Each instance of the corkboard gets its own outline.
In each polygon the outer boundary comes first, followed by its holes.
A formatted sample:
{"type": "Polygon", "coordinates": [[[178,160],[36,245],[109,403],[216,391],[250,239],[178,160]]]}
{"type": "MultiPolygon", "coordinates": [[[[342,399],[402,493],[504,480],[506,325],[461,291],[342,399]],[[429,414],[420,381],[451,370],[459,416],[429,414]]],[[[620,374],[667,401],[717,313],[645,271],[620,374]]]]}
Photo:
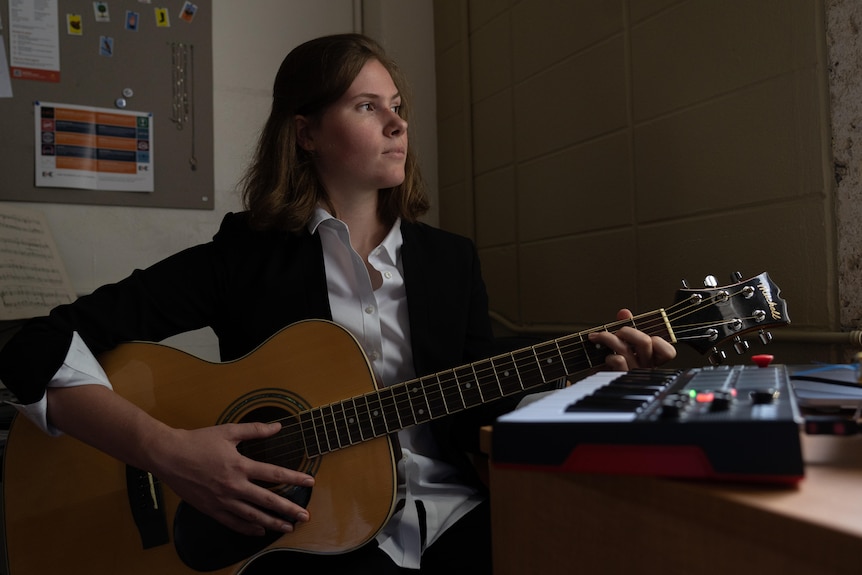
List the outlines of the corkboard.
{"type": "MultiPolygon", "coordinates": [[[[190,22],[180,17],[185,3],[181,0],[161,0],[151,3],[128,0],[105,2],[109,10],[110,21],[98,21],[93,0],[61,0],[57,13],[60,60],[60,82],[51,82],[11,77],[13,98],[0,98],[0,201],[16,201],[206,209],[213,209],[212,9],[210,0],[196,0],[194,13],[190,22]],[[125,98],[125,110],[152,114],[153,130],[152,149],[153,191],[121,191],[71,188],[37,187],[34,116],[34,102],[38,101],[119,110],[116,101],[125,98]],[[185,58],[185,90],[177,90],[177,53],[185,58]],[[80,23],[81,35],[68,34],[67,19],[71,13],[80,23]],[[104,37],[113,39],[111,55],[99,54],[104,37]],[[175,113],[178,94],[189,102],[185,113],[175,113]],[[167,15],[170,26],[157,26],[156,18],[167,15]],[[135,28],[129,28],[128,11],[135,12],[135,28]]],[[[7,65],[10,57],[10,0],[0,0],[7,65]]]]}

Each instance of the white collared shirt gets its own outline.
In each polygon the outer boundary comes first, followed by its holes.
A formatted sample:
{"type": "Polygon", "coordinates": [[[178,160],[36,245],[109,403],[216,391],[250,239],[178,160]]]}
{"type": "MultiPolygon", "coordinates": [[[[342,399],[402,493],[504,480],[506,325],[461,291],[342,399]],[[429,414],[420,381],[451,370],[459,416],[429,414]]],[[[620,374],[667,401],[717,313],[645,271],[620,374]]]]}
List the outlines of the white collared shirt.
{"type": "MultiPolygon", "coordinates": [[[[369,263],[383,278],[382,285],[375,291],[364,262],[351,246],[348,226],[319,207],[309,225],[310,233],[319,233],[322,242],[330,306],[334,321],[349,330],[362,346],[371,364],[378,382],[382,387],[415,378],[412,354],[406,294],[400,251],[402,243],[400,221],[396,222],[381,244],[369,254],[369,263]]],[[[401,458],[397,462],[398,488],[397,498],[405,503],[376,537],[380,546],[400,567],[418,568],[422,550],[433,543],[445,529],[481,502],[483,497],[477,490],[458,482],[456,468],[438,459],[439,455],[427,423],[400,431],[401,458]],[[424,512],[426,534],[424,543],[421,537],[419,505],[424,512]]]]}

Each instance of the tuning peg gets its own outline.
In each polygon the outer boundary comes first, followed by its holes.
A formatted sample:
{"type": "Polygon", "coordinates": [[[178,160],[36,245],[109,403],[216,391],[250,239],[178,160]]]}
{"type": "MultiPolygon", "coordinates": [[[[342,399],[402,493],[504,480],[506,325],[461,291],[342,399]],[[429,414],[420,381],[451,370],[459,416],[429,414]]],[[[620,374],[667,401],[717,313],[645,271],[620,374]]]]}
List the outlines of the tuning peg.
{"type": "Polygon", "coordinates": [[[744,276],[738,271],[734,271],[731,276],[733,282],[739,282],[743,280],[744,276]]]}
{"type": "Polygon", "coordinates": [[[710,353],[708,357],[709,361],[711,365],[716,366],[721,365],[727,357],[724,351],[714,347],[710,353]]]}
{"type": "Polygon", "coordinates": [[[704,286],[708,288],[714,288],[718,286],[718,282],[716,278],[712,275],[708,275],[704,278],[703,282],[704,286]]]}
{"type": "Polygon", "coordinates": [[[769,344],[773,340],[773,336],[770,332],[763,330],[759,330],[759,338],[761,342],[765,345],[769,344]]]}
{"type": "Polygon", "coordinates": [[[734,348],[737,354],[741,355],[747,351],[750,347],[749,343],[745,340],[743,340],[738,336],[734,338],[734,348]]]}
{"type": "Polygon", "coordinates": [[[689,287],[689,285],[686,279],[682,279],[681,282],[681,284],[684,289],[688,289],[689,287]]]}

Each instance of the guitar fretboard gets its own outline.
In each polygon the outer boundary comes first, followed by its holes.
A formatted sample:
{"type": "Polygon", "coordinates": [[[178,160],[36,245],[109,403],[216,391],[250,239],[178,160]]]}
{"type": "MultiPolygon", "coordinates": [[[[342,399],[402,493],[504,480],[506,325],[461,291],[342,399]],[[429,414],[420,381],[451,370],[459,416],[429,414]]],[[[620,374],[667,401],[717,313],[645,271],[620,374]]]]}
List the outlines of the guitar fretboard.
{"type": "MultiPolygon", "coordinates": [[[[297,415],[298,427],[284,430],[293,440],[298,433],[310,458],[396,432],[408,427],[423,423],[541,386],[602,364],[608,352],[605,348],[591,343],[583,332],[534,345],[526,348],[387,387],[374,392],[308,410],[297,415]]],[[[660,310],[655,313],[656,321],[663,326],[660,310]]]]}

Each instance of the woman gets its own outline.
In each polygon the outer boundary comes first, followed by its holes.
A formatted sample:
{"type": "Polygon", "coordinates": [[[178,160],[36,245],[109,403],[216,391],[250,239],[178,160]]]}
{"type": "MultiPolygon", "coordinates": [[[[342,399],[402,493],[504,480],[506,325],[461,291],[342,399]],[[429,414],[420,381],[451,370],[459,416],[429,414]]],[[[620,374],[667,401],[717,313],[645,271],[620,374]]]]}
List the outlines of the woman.
{"type": "MultiPolygon", "coordinates": [[[[212,242],[193,247],[29,323],[1,352],[0,377],[25,405],[20,408],[47,431],[72,435],[131,465],[152,472],[185,501],[235,531],[248,535],[294,531],[295,525],[315,520],[302,505],[274,495],[259,482],[313,486],[312,475],[243,457],[236,447],[239,442],[275,435],[280,424],[242,423],[187,430],[171,428],[113,392],[94,356],[128,340],[160,340],[180,332],[211,326],[218,337],[223,361],[243,357],[285,326],[309,318],[331,319],[348,329],[360,342],[382,386],[485,358],[494,350],[485,291],[473,243],[416,221],[429,208],[421,177],[407,138],[409,99],[400,71],[375,42],[359,34],[323,37],[298,46],[286,57],[275,79],[272,109],[244,182],[245,213],[227,215],[212,242]]],[[[472,473],[461,447],[475,439],[478,426],[495,414],[473,409],[399,432],[398,505],[386,526],[364,548],[338,555],[271,553],[258,558],[248,572],[269,572],[282,568],[326,568],[334,572],[383,573],[422,568],[422,573],[491,573],[488,507],[483,488],[472,473]]],[[[617,354],[608,359],[611,368],[658,364],[675,356],[671,344],[628,327],[616,333],[596,333],[596,341],[617,354]]]]}

